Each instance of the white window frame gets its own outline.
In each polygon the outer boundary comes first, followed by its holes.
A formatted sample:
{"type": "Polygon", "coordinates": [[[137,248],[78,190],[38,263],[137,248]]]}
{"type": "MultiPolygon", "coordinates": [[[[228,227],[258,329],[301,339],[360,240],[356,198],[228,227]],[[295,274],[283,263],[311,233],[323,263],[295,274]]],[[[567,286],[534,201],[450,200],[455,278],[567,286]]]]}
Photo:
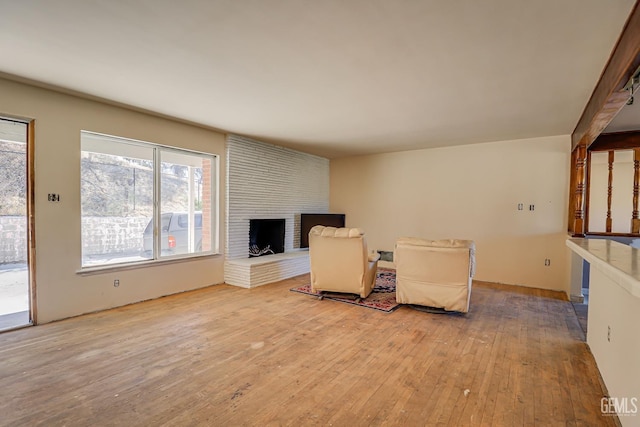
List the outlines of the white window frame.
{"type": "MultiPolygon", "coordinates": [[[[82,149],[82,143],[84,136],[93,137],[128,145],[141,147],[154,150],[152,159],[153,169],[153,251],[152,258],[148,259],[115,263],[109,263],[81,266],[80,272],[88,272],[92,271],[161,263],[172,261],[215,255],[219,255],[220,241],[219,225],[220,210],[219,166],[220,162],[219,155],[165,145],[134,139],[90,131],[81,130],[81,152],[101,152],[82,149]],[[161,233],[160,228],[162,214],[161,191],[161,178],[162,174],[161,159],[163,153],[175,153],[190,156],[200,157],[211,161],[211,190],[210,211],[211,249],[194,253],[163,255],[161,251],[161,233]]],[[[102,154],[118,155],[107,151],[102,154]]],[[[79,199],[82,205],[82,193],[79,199]]]]}

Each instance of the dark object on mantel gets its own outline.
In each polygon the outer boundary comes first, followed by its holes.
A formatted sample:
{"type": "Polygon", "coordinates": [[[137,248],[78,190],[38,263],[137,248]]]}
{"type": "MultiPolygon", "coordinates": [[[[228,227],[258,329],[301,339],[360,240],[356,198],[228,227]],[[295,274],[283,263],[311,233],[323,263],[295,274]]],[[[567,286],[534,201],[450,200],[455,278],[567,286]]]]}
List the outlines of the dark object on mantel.
{"type": "Polygon", "coordinates": [[[338,228],[345,227],[345,214],[331,214],[327,213],[321,214],[301,213],[301,223],[300,248],[309,248],[309,243],[308,238],[309,232],[314,226],[318,225],[329,226],[338,228]]]}
{"type": "Polygon", "coordinates": [[[379,250],[377,251],[380,255],[380,260],[382,261],[393,262],[393,251],[387,251],[379,250]]]}

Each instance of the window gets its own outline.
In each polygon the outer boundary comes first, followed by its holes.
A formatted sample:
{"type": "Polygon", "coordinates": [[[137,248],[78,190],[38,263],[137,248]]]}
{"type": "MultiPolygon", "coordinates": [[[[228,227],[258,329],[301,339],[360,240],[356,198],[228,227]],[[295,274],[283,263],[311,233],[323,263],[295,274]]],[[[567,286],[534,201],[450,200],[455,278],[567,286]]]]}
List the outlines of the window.
{"type": "Polygon", "coordinates": [[[214,253],[217,247],[215,194],[217,171],[217,156],[186,151],[133,140],[81,131],[81,146],[82,267],[90,267],[214,253]]]}

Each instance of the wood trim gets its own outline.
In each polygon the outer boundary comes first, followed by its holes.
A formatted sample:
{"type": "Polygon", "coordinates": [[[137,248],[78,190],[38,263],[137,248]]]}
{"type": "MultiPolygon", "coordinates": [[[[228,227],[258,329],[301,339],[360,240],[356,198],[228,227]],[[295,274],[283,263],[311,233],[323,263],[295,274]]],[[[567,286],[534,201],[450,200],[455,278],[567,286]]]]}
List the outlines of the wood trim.
{"type": "Polygon", "coordinates": [[[576,180],[575,165],[577,153],[577,150],[573,150],[571,154],[570,163],[570,175],[569,192],[568,215],[567,230],[569,234],[573,234],[573,230],[575,213],[575,198],[576,180]]]}
{"type": "Polygon", "coordinates": [[[621,132],[602,134],[598,136],[588,149],[591,151],[598,151],[621,150],[640,148],[640,131],[629,131],[625,132],[621,132]]]}
{"type": "Polygon", "coordinates": [[[596,138],[625,104],[628,98],[628,93],[623,88],[640,64],[640,1],[637,1],[633,8],[618,40],[594,90],[572,134],[572,149],[580,145],[590,146],[596,138]]]}
{"type": "MultiPolygon", "coordinates": [[[[612,200],[613,178],[613,167],[615,152],[612,150],[608,152],[608,174],[607,197],[607,206],[606,221],[605,228],[607,233],[611,233],[612,229],[612,225],[611,208],[612,200]]],[[[587,186],[590,187],[590,185],[587,186]]]]}
{"type": "Polygon", "coordinates": [[[575,176],[575,190],[572,195],[571,201],[574,206],[574,216],[571,220],[573,225],[570,229],[574,237],[583,237],[586,229],[585,226],[585,215],[586,205],[585,201],[586,175],[587,152],[585,144],[577,147],[573,163],[572,172],[575,176]]]}
{"type": "Polygon", "coordinates": [[[585,197],[584,220],[584,234],[588,233],[589,229],[589,223],[590,201],[590,191],[591,187],[590,183],[591,173],[591,162],[592,164],[591,152],[587,151],[587,155],[585,171],[585,197]]]}
{"type": "Polygon", "coordinates": [[[633,207],[631,225],[631,233],[640,233],[639,205],[640,191],[640,148],[636,148],[634,151],[634,172],[633,195],[633,207]]]}
{"type": "Polygon", "coordinates": [[[29,285],[31,301],[30,306],[30,315],[32,324],[37,324],[37,303],[36,280],[36,255],[35,212],[35,119],[28,122],[27,133],[27,216],[28,220],[27,227],[28,244],[27,249],[27,256],[29,279],[29,285]]]}

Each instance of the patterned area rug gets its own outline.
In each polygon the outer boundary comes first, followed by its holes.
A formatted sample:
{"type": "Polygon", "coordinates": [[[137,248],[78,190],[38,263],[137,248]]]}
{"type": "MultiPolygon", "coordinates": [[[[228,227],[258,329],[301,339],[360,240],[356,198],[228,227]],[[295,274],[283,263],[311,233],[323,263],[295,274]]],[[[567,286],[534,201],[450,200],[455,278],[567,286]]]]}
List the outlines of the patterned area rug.
{"type": "MultiPolygon", "coordinates": [[[[391,312],[400,306],[396,301],[395,284],[395,271],[393,270],[379,268],[377,272],[376,283],[372,292],[367,298],[363,299],[359,302],[346,294],[342,296],[338,294],[327,294],[324,298],[346,303],[379,310],[386,312],[391,312]]],[[[319,296],[322,294],[311,291],[311,285],[308,284],[290,289],[292,291],[315,296],[319,296]]]]}

